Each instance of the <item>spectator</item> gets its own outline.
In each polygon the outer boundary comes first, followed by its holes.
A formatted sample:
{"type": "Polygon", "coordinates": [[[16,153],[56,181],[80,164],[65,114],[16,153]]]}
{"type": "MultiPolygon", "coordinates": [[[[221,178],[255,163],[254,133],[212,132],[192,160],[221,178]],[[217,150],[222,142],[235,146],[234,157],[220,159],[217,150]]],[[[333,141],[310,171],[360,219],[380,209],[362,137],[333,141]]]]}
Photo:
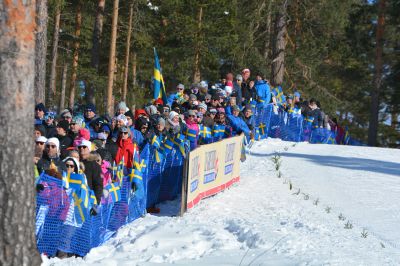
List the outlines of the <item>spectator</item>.
{"type": "Polygon", "coordinates": [[[57,138],[58,138],[60,142],[60,146],[61,158],[65,158],[67,154],[67,148],[71,147],[73,143],[73,141],[67,133],[69,130],[69,123],[67,120],[63,120],[59,122],[56,128],[57,132],[57,138]]]}
{"type": "Polygon", "coordinates": [[[51,162],[53,162],[59,170],[60,171],[65,169],[64,165],[60,159],[60,152],[59,148],[60,144],[58,139],[53,137],[48,139],[45,145],[45,147],[42,158],[38,161],[37,166],[39,173],[40,173],[49,169],[50,167],[51,162]]]}
{"type": "MultiPolygon", "coordinates": [[[[103,190],[103,184],[101,176],[101,169],[100,165],[93,161],[90,161],[89,158],[91,150],[92,145],[90,141],[86,140],[82,140],[78,148],[80,159],[84,166],[84,173],[86,177],[89,188],[94,191],[97,202],[100,202],[103,190]]],[[[92,211],[91,209],[91,214],[97,214],[97,212],[94,208],[92,211]]]]}
{"type": "Polygon", "coordinates": [[[45,117],[44,119],[45,114],[47,111],[43,103],[40,103],[35,106],[35,125],[38,125],[43,124],[45,117]]]}
{"type": "Polygon", "coordinates": [[[133,159],[135,154],[139,152],[138,148],[136,144],[132,142],[132,138],[130,130],[127,126],[122,126],[119,131],[119,135],[117,141],[118,148],[117,153],[115,158],[115,162],[118,163],[122,160],[123,157],[124,161],[124,165],[128,168],[132,168],[133,166],[133,159]]]}
{"type": "Polygon", "coordinates": [[[55,114],[56,113],[51,112],[47,112],[44,118],[44,124],[43,124],[46,130],[46,137],[49,138],[55,137],[57,134],[57,133],[54,122],[55,114]]]}

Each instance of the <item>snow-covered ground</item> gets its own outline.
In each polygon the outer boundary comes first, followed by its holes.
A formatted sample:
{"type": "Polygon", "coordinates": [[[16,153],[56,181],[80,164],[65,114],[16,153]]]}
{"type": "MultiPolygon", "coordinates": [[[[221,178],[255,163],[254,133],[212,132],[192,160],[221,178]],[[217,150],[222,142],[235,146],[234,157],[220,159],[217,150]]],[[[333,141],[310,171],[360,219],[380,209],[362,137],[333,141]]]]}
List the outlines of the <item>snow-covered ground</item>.
{"type": "Polygon", "coordinates": [[[179,200],[162,204],[160,216],[148,215],[120,229],[117,235],[104,245],[94,249],[84,259],[78,258],[45,260],[45,265],[155,265],[172,263],[180,265],[400,265],[400,150],[363,147],[293,143],[269,139],[254,144],[246,161],[241,166],[241,183],[211,198],[206,199],[182,217],[176,217],[179,207],[179,200]],[[272,159],[277,153],[281,165],[278,171],[272,159]]]}

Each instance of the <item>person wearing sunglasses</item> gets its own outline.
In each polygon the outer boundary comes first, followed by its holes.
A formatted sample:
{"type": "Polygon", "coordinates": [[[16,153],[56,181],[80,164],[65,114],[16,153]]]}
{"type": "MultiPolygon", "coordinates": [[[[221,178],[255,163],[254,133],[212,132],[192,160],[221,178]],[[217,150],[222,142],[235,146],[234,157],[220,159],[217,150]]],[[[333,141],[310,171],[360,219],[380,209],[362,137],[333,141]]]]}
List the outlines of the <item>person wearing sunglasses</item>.
{"type": "MultiPolygon", "coordinates": [[[[60,144],[58,139],[56,138],[50,138],[46,141],[43,153],[42,158],[38,161],[37,166],[39,173],[41,173],[46,170],[48,170],[52,162],[56,165],[59,171],[65,170],[65,166],[64,165],[60,159],[60,153],[59,148],[60,144]]],[[[41,144],[37,144],[36,146],[37,146],[41,144]]]]}
{"type": "Polygon", "coordinates": [[[47,138],[43,136],[38,136],[40,137],[36,138],[35,144],[36,148],[37,149],[43,152],[44,152],[46,141],[47,143],[47,138]]]}
{"type": "Polygon", "coordinates": [[[47,112],[45,115],[44,119],[44,123],[43,124],[46,130],[46,138],[51,138],[56,137],[57,133],[54,122],[55,114],[54,112],[47,112]]]}
{"type": "MultiPolygon", "coordinates": [[[[101,202],[101,197],[103,193],[103,183],[101,175],[101,168],[99,164],[94,161],[90,159],[92,144],[90,141],[84,139],[80,143],[78,147],[79,157],[80,155],[80,160],[83,164],[84,168],[84,173],[86,177],[89,188],[93,190],[95,194],[96,199],[98,203],[101,202]]],[[[93,215],[97,214],[96,210],[91,210],[91,214],[93,215]]]]}
{"type": "Polygon", "coordinates": [[[195,110],[189,110],[187,113],[185,120],[186,124],[186,128],[183,129],[183,132],[185,132],[190,129],[196,131],[196,139],[192,141],[190,141],[190,150],[194,150],[197,146],[197,138],[199,131],[199,127],[197,121],[197,114],[195,110]]]}
{"type": "Polygon", "coordinates": [[[133,166],[133,160],[134,154],[139,153],[139,150],[136,144],[132,141],[130,129],[126,126],[122,126],[119,130],[119,135],[117,141],[118,148],[117,153],[115,159],[116,164],[118,164],[122,159],[123,157],[124,161],[124,165],[128,168],[132,168],[133,166]]]}
{"type": "Polygon", "coordinates": [[[76,158],[72,157],[66,157],[63,161],[64,165],[65,163],[66,172],[69,173],[80,173],[79,162],[76,158]]]}

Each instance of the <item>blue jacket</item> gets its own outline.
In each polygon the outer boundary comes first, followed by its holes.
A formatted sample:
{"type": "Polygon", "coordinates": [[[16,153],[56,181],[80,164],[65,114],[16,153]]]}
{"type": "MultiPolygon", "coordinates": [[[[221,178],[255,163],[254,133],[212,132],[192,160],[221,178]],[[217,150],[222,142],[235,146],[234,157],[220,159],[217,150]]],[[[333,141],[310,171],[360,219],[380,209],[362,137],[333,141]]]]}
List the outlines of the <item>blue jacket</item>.
{"type": "Polygon", "coordinates": [[[271,99],[271,94],[270,87],[264,80],[260,80],[255,83],[255,86],[257,94],[259,101],[264,103],[265,104],[269,104],[271,99]]]}
{"type": "Polygon", "coordinates": [[[245,135],[249,135],[250,131],[247,125],[244,120],[240,117],[235,117],[234,115],[228,114],[227,113],[227,118],[228,118],[232,127],[233,133],[233,135],[237,135],[243,132],[245,135]]]}

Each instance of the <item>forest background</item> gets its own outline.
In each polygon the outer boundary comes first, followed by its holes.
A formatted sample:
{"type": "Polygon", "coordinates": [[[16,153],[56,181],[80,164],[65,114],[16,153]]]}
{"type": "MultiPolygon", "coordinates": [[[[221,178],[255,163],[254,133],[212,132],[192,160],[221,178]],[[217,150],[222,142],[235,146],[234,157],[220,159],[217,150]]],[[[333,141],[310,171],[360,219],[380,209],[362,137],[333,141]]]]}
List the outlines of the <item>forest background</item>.
{"type": "Polygon", "coordinates": [[[157,49],[167,90],[171,93],[179,82],[188,86],[201,80],[216,82],[228,72],[239,73],[244,68],[250,68],[253,74],[260,72],[275,85],[281,85],[287,94],[300,90],[304,99],[317,98],[321,103],[323,110],[332,117],[337,117],[341,124],[349,127],[352,137],[374,146],[399,147],[400,143],[399,113],[400,109],[400,0],[365,1],[361,0],[324,1],[310,0],[216,0],[210,1],[166,0],[38,0],[36,4],[37,14],[35,92],[35,101],[57,110],[89,102],[95,103],[99,113],[111,113],[114,104],[124,99],[129,105],[141,106],[152,98],[151,87],[154,61],[153,46],[157,49]]]}

